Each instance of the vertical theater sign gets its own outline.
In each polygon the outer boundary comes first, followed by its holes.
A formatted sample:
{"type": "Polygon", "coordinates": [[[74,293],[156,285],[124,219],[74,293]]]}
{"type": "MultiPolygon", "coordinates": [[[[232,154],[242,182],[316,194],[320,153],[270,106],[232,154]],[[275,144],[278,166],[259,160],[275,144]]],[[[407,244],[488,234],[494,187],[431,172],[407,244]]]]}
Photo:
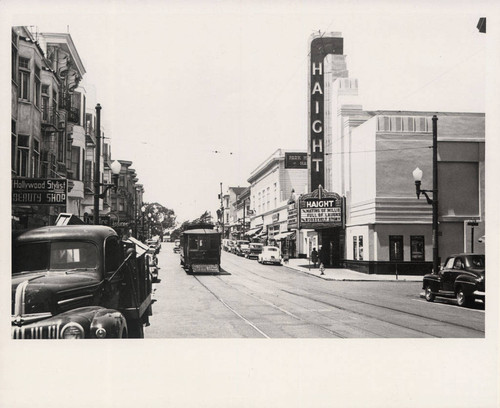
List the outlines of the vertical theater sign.
{"type": "Polygon", "coordinates": [[[339,37],[326,37],[324,35],[314,35],[311,41],[310,49],[309,90],[309,124],[308,141],[310,177],[309,182],[309,191],[316,190],[320,185],[324,186],[324,129],[325,111],[324,107],[325,103],[324,86],[324,60],[327,55],[332,54],[343,55],[343,38],[339,37]]]}

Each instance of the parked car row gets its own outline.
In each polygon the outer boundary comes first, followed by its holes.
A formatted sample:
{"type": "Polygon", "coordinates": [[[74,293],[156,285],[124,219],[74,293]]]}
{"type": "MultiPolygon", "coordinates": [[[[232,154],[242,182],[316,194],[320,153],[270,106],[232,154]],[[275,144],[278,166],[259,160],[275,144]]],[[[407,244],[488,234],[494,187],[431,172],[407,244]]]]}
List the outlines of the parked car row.
{"type": "Polygon", "coordinates": [[[265,246],[261,243],[250,242],[245,240],[236,240],[224,239],[222,243],[222,249],[228,252],[251,259],[256,259],[259,263],[266,264],[274,264],[281,265],[283,260],[282,258],[280,248],[273,246],[265,246]]]}

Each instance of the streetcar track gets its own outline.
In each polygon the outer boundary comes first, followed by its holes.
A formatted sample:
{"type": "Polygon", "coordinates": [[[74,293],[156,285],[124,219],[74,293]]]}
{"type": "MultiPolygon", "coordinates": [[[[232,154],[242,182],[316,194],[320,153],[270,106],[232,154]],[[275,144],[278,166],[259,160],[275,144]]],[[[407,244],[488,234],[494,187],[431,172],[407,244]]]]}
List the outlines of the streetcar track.
{"type": "MultiPolygon", "coordinates": [[[[307,320],[296,315],[271,302],[259,297],[254,295],[253,293],[249,293],[238,288],[228,282],[223,280],[217,276],[218,279],[224,284],[233,288],[239,292],[244,294],[257,300],[280,311],[293,318],[300,321],[320,328],[337,337],[342,338],[346,338],[339,333],[324,326],[307,320]]],[[[323,316],[327,317],[325,314],[319,313],[323,316]]]]}
{"type": "MultiPolygon", "coordinates": [[[[352,313],[357,315],[366,317],[409,330],[432,337],[436,338],[440,338],[440,336],[437,336],[422,330],[415,329],[412,327],[406,326],[373,316],[369,314],[358,312],[351,310],[322,301],[305,295],[301,295],[297,293],[288,291],[284,289],[279,289],[279,290],[289,294],[305,298],[315,302],[321,303],[336,309],[352,313]]],[[[260,277],[264,277],[263,276],[249,269],[244,268],[249,272],[260,277]]],[[[240,290],[233,285],[227,283],[218,277],[221,281],[229,285],[243,293],[247,293],[240,290]]],[[[365,331],[377,336],[380,335],[371,331],[365,328],[361,329],[365,331]]],[[[323,326],[301,319],[305,322],[311,324],[316,325],[323,328],[323,326]]],[[[280,284],[283,282],[281,282],[270,278],[266,278],[280,284]]],[[[326,294],[330,296],[337,296],[332,294],[319,291],[321,293],[326,294]]],[[[260,283],[253,279],[246,278],[249,280],[256,283],[260,283]]],[[[355,326],[344,323],[346,326],[359,328],[355,326]]],[[[418,316],[424,319],[426,318],[423,316],[418,316]]],[[[349,300],[356,302],[356,300],[348,299],[349,300]]],[[[398,311],[401,313],[407,313],[402,311],[398,311]]],[[[369,304],[365,302],[361,302],[361,303],[369,304]]],[[[320,315],[327,317],[323,314],[320,315]]],[[[343,335],[342,338],[346,338],[343,335]]]]}
{"type": "MultiPolygon", "coordinates": [[[[347,297],[331,293],[332,292],[317,291],[320,293],[346,300],[380,308],[403,314],[407,314],[424,320],[429,320],[453,327],[457,327],[481,333],[485,333],[485,331],[483,330],[460,324],[447,321],[399,309],[393,308],[356,299],[347,298],[347,297]]],[[[421,330],[391,322],[369,314],[354,311],[320,300],[301,294],[283,289],[278,289],[286,293],[301,297],[324,304],[328,306],[374,319],[390,324],[394,325],[433,337],[440,337],[421,330]]],[[[282,285],[282,282],[262,275],[247,268],[245,268],[249,273],[275,282],[282,285]]],[[[248,280],[258,283],[258,281],[251,279],[248,280]]]]}
{"type": "MultiPolygon", "coordinates": [[[[439,319],[427,316],[423,316],[419,314],[390,307],[368,302],[356,299],[352,299],[347,297],[336,294],[332,294],[328,292],[318,291],[320,293],[330,296],[334,296],[338,298],[351,301],[360,303],[365,305],[374,306],[383,309],[389,310],[395,312],[401,313],[424,319],[429,320],[443,324],[459,327],[466,329],[480,332],[485,334],[485,330],[478,329],[468,326],[456,323],[454,323],[439,319]]],[[[303,295],[295,294],[301,296],[303,295]]]]}
{"type": "Polygon", "coordinates": [[[266,338],[271,338],[261,330],[254,324],[249,320],[244,317],[235,310],[228,305],[223,299],[218,296],[209,288],[195,275],[192,276],[210,293],[229,310],[244,321],[254,329],[266,338]]]}

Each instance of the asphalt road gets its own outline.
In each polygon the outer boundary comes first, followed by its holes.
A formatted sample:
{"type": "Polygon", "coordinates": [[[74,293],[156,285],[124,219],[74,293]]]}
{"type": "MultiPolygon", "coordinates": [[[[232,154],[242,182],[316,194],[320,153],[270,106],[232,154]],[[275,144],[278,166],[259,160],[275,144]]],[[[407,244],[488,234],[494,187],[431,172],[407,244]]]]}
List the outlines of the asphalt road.
{"type": "Polygon", "coordinates": [[[217,275],[188,275],[180,265],[178,254],[173,253],[173,244],[163,243],[159,254],[160,282],[154,285],[153,315],[150,319],[151,325],[145,329],[145,338],[485,338],[485,316],[483,304],[477,303],[473,308],[462,308],[447,300],[430,303],[420,297],[421,282],[383,282],[327,281],[282,266],[260,265],[257,261],[222,252],[222,273],[217,275]]]}

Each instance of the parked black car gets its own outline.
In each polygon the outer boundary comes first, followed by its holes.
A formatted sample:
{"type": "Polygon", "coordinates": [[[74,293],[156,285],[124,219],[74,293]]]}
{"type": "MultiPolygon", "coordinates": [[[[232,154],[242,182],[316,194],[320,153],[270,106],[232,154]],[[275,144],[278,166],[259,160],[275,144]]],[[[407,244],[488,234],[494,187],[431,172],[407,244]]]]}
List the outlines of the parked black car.
{"type": "Polygon", "coordinates": [[[151,280],[144,256],[147,246],[142,248],[130,240],[120,241],[116,232],[107,226],[69,225],[38,228],[24,233],[13,239],[12,248],[12,339],[61,339],[143,337],[143,325],[148,323],[148,318],[151,314],[151,280]]]}
{"type": "Polygon", "coordinates": [[[463,306],[470,305],[477,299],[485,301],[485,256],[481,254],[471,254],[463,253],[449,256],[441,269],[436,273],[428,274],[423,277],[423,288],[425,291],[425,299],[430,302],[434,301],[436,296],[451,298],[456,298],[458,305],[463,306]]]}

